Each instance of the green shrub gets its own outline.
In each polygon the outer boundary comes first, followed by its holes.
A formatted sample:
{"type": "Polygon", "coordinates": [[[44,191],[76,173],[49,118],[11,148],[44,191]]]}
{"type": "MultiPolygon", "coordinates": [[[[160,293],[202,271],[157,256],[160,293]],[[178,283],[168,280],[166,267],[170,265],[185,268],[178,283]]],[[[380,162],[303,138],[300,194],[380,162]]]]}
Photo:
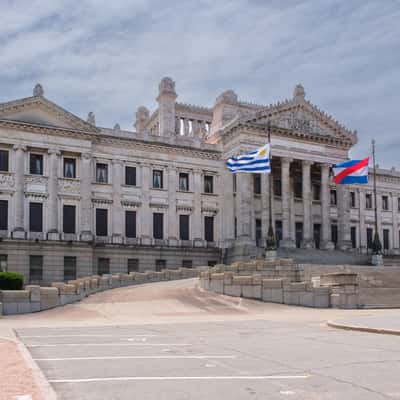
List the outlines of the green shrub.
{"type": "Polygon", "coordinates": [[[21,290],[23,287],[23,279],[24,279],[22,274],[13,272],[0,272],[0,290],[21,290]]]}

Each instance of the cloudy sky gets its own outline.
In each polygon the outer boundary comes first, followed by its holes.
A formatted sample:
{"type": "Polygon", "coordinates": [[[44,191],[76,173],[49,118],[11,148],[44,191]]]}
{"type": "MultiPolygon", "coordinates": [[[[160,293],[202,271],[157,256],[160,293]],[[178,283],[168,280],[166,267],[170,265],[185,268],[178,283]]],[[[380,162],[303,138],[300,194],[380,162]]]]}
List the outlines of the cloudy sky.
{"type": "Polygon", "coordinates": [[[308,99],[332,115],[352,130],[357,128],[360,142],[353,151],[354,156],[367,156],[371,138],[376,137],[378,141],[378,162],[385,167],[400,166],[400,67],[400,0],[234,0],[184,0],[79,0],[0,0],[2,15],[0,30],[0,102],[30,96],[35,83],[40,82],[44,86],[45,96],[85,119],[89,111],[95,111],[97,125],[111,127],[118,122],[123,128],[132,130],[135,109],[142,104],[154,110],[158,84],[162,76],[171,76],[176,82],[178,101],[212,106],[218,94],[227,89],[234,89],[241,100],[267,104],[292,96],[294,84],[303,83],[308,99]]]}

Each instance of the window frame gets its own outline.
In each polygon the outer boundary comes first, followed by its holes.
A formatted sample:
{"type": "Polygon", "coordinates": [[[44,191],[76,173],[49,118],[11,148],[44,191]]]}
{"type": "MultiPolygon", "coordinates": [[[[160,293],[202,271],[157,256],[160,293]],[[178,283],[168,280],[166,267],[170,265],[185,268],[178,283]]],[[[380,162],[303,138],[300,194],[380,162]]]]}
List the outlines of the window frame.
{"type": "Polygon", "coordinates": [[[44,226],[43,219],[44,215],[43,210],[43,203],[41,202],[29,202],[29,206],[28,204],[29,210],[29,232],[39,233],[43,233],[44,226]],[[39,223],[39,218],[37,221],[33,220],[34,211],[35,213],[39,211],[40,208],[41,217],[40,220],[40,224],[39,223]],[[33,206],[33,205],[38,206],[38,210],[32,210],[33,206]],[[40,228],[39,230],[39,224],[40,228]]]}
{"type": "Polygon", "coordinates": [[[203,193],[208,194],[213,194],[215,193],[214,188],[214,175],[207,174],[203,176],[203,193]],[[206,183],[208,180],[210,185],[211,185],[211,189],[209,191],[208,186],[206,183]]]}
{"type": "Polygon", "coordinates": [[[98,184],[108,184],[110,183],[109,178],[109,164],[105,162],[102,162],[96,161],[95,168],[95,182],[98,184]],[[100,175],[98,175],[99,166],[105,166],[105,174],[106,174],[104,183],[98,179],[100,175]]]}
{"type": "Polygon", "coordinates": [[[96,206],[95,211],[95,216],[96,232],[96,236],[101,237],[107,237],[109,233],[108,224],[108,215],[109,209],[105,208],[97,208],[96,206]],[[102,224],[98,224],[98,218],[103,217],[105,216],[105,229],[100,229],[101,225],[102,224]],[[103,214],[103,216],[100,215],[103,214]]]}
{"type": "Polygon", "coordinates": [[[137,236],[137,214],[136,210],[125,210],[125,236],[128,238],[136,238],[137,236]],[[127,229],[129,228],[128,224],[128,220],[129,220],[128,216],[135,216],[133,217],[134,221],[133,228],[131,227],[132,229],[127,229]]]}
{"type": "Polygon", "coordinates": [[[76,234],[76,225],[77,209],[76,205],[70,204],[63,204],[62,207],[63,214],[62,217],[62,223],[63,223],[62,227],[63,233],[68,234],[76,234]],[[67,221],[73,220],[73,226],[72,224],[73,229],[67,229],[70,230],[72,231],[66,231],[66,225],[69,225],[64,223],[67,221]],[[73,215],[73,219],[71,215],[66,216],[65,210],[67,209],[72,209],[74,210],[73,215]]]}
{"type": "Polygon", "coordinates": [[[0,172],[9,172],[10,164],[10,154],[9,150],[2,148],[0,148],[0,172]],[[1,156],[2,153],[7,155],[5,158],[6,169],[2,169],[2,162],[4,161],[1,156]]]}
{"type": "Polygon", "coordinates": [[[152,189],[157,189],[159,190],[164,189],[164,171],[161,169],[153,169],[152,172],[152,189]],[[156,179],[155,181],[156,174],[157,174],[160,173],[160,186],[155,185],[156,179]]]}
{"type": "Polygon", "coordinates": [[[9,213],[9,201],[5,199],[0,199],[0,230],[4,231],[8,231],[8,225],[9,213]],[[1,218],[2,214],[3,211],[1,210],[3,206],[5,206],[4,217],[5,218],[1,218]]]}
{"type": "Polygon", "coordinates": [[[190,215],[186,214],[180,214],[179,217],[179,239],[182,240],[186,240],[184,241],[190,240],[190,215]],[[187,221],[184,223],[187,223],[187,226],[184,226],[184,229],[182,229],[183,224],[182,226],[183,221],[187,221]],[[184,233],[187,233],[187,235],[184,235],[184,233]]]}
{"type": "Polygon", "coordinates": [[[215,225],[214,216],[206,216],[208,215],[204,216],[204,240],[211,243],[215,241],[215,225]],[[211,221],[211,230],[210,228],[207,221],[211,221]]]}
{"type": "Polygon", "coordinates": [[[189,173],[185,172],[179,172],[178,177],[178,190],[182,192],[188,192],[190,191],[189,180],[189,173]],[[185,182],[186,180],[186,187],[182,187],[181,184],[181,178],[186,178],[182,181],[185,182]]]}
{"type": "Polygon", "coordinates": [[[154,212],[153,215],[153,238],[157,240],[163,240],[164,238],[164,213],[156,212],[154,212]],[[162,226],[158,229],[156,229],[157,223],[158,223],[162,226]],[[159,218],[161,219],[159,221],[155,221],[159,218]],[[158,232],[160,232],[160,235],[158,235],[158,232]],[[156,234],[157,232],[157,236],[156,234]]]}
{"type": "Polygon", "coordinates": [[[40,176],[44,176],[44,154],[39,152],[33,152],[33,151],[29,153],[29,174],[32,175],[40,176]],[[40,161],[40,169],[41,169],[40,173],[34,172],[32,170],[33,163],[32,162],[32,156],[36,157],[40,157],[38,158],[40,161]]]}
{"type": "Polygon", "coordinates": [[[77,277],[77,257],[75,256],[64,256],[64,261],[63,265],[64,269],[63,268],[64,277],[64,281],[75,280],[77,277]],[[66,262],[67,260],[74,261],[73,265],[74,264],[72,269],[73,273],[69,275],[65,272],[67,272],[67,264],[66,262]]]}
{"type": "Polygon", "coordinates": [[[66,179],[76,179],[77,177],[77,159],[74,157],[67,156],[63,156],[63,178],[66,179]],[[73,163],[73,175],[72,177],[68,176],[66,176],[66,160],[74,162],[73,163]]]}
{"type": "Polygon", "coordinates": [[[137,187],[137,170],[136,166],[126,165],[125,168],[125,185],[128,186],[133,187],[137,187]],[[131,180],[135,182],[134,183],[130,183],[128,182],[128,178],[130,175],[129,173],[128,175],[128,170],[134,170],[134,179],[131,180]]]}

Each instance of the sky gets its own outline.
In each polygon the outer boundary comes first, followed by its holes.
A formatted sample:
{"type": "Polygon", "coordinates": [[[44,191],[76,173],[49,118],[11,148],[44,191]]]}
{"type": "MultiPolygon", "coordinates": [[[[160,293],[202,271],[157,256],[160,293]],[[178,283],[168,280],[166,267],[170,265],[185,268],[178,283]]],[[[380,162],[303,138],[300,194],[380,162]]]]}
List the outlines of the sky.
{"type": "Polygon", "coordinates": [[[176,83],[178,101],[212,107],[218,95],[228,89],[235,90],[240,100],[266,105],[291,97],[295,84],[302,83],[308,100],[336,118],[349,129],[358,131],[359,142],[352,151],[353,158],[369,156],[371,139],[377,139],[377,162],[383,167],[400,167],[400,0],[220,0],[79,0],[0,0],[2,19],[0,26],[0,102],[31,96],[34,85],[39,82],[43,85],[46,97],[85,120],[89,111],[95,112],[97,125],[111,128],[118,122],[122,129],[133,130],[134,115],[137,107],[143,105],[154,111],[159,82],[163,76],[171,76],[176,83]]]}

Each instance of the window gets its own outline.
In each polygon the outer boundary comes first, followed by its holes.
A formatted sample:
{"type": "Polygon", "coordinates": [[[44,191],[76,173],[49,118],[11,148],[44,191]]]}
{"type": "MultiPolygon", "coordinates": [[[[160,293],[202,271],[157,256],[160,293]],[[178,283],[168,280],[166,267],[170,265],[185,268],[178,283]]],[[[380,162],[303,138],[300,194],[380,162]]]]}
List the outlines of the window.
{"type": "Polygon", "coordinates": [[[388,209],[389,211],[389,205],[388,196],[382,196],[382,209],[387,211],[388,209]]]}
{"type": "MultiPolygon", "coordinates": [[[[237,175],[235,174],[234,173],[232,177],[233,181],[233,192],[236,193],[237,191],[237,175]]],[[[400,205],[399,206],[399,211],[400,209],[400,205]]],[[[399,200],[400,201],[400,197],[399,200]]],[[[400,204],[400,202],[398,203],[400,204]]]]}
{"type": "Polygon", "coordinates": [[[136,167],[131,167],[127,166],[126,168],[125,166],[125,184],[129,186],[136,186],[136,167]]]}
{"type": "Polygon", "coordinates": [[[110,262],[109,258],[98,258],[98,275],[109,274],[110,272],[110,262]]]}
{"type": "Polygon", "coordinates": [[[351,238],[352,248],[356,248],[357,246],[356,234],[357,230],[356,232],[356,228],[357,227],[353,226],[350,228],[350,232],[351,238]]]}
{"type": "Polygon", "coordinates": [[[213,186],[213,176],[209,175],[205,175],[204,178],[204,193],[214,193],[213,186]]]}
{"type": "Polygon", "coordinates": [[[335,246],[336,247],[338,240],[338,226],[336,224],[332,224],[331,227],[331,240],[335,246]]]}
{"type": "Polygon", "coordinates": [[[153,170],[153,188],[160,189],[164,188],[163,187],[163,171],[159,170],[153,170]]]}
{"type": "Polygon", "coordinates": [[[355,192],[350,192],[350,206],[351,208],[355,208],[356,206],[356,197],[355,192]]]}
{"type": "Polygon", "coordinates": [[[398,199],[398,210],[400,213],[400,196],[398,199]]]}
{"type": "Polygon", "coordinates": [[[139,259],[128,259],[128,263],[127,267],[128,269],[128,273],[133,272],[138,272],[139,270],[139,259]]]}
{"type": "Polygon", "coordinates": [[[217,261],[213,260],[209,260],[207,263],[208,266],[210,267],[214,267],[217,263],[217,261]]]}
{"type": "Polygon", "coordinates": [[[316,201],[320,201],[320,186],[319,184],[315,184],[312,186],[313,194],[313,200],[316,201]]]}
{"type": "Polygon", "coordinates": [[[213,242],[214,240],[214,217],[210,216],[205,216],[204,218],[204,222],[205,240],[208,242],[213,242]]]}
{"type": "Polygon", "coordinates": [[[390,246],[389,233],[390,233],[389,229],[383,229],[383,249],[387,251],[388,249],[389,251],[390,246]]]}
{"type": "Polygon", "coordinates": [[[179,173],[179,190],[182,191],[189,191],[189,174],[187,173],[179,173]]]}
{"type": "Polygon", "coordinates": [[[6,255],[0,255],[0,272],[7,272],[8,270],[8,256],[6,255]]]}
{"type": "Polygon", "coordinates": [[[64,281],[75,280],[76,278],[76,257],[72,256],[67,256],[65,257],[64,258],[64,281]]]}
{"type": "Polygon", "coordinates": [[[367,228],[366,232],[367,234],[367,248],[372,248],[373,240],[373,229],[371,228],[367,228]]]}
{"type": "Polygon", "coordinates": [[[64,205],[63,208],[63,232],[69,234],[75,234],[76,230],[76,207],[73,205],[64,205]]]}
{"type": "Polygon", "coordinates": [[[30,263],[29,268],[30,268],[29,272],[30,282],[41,281],[42,281],[43,277],[43,258],[42,256],[34,255],[35,256],[30,256],[30,263]]]}
{"type": "Polygon", "coordinates": [[[96,209],[96,235],[99,236],[107,236],[108,234],[107,218],[108,210],[106,209],[96,209]]]}
{"type": "Polygon", "coordinates": [[[179,230],[180,240],[189,240],[189,215],[180,215],[179,218],[179,230]]]}
{"type": "Polygon", "coordinates": [[[274,180],[274,195],[280,197],[282,196],[282,188],[281,179],[277,178],[275,179],[274,180]]]}
{"type": "Polygon", "coordinates": [[[253,174],[253,193],[256,194],[261,194],[261,175],[259,174],[253,174]]]}
{"type": "Polygon", "coordinates": [[[9,152],[6,150],[0,150],[0,171],[6,172],[9,171],[9,152]]]}
{"type": "Polygon", "coordinates": [[[166,260],[162,259],[158,259],[157,261],[156,259],[155,268],[158,273],[159,272],[166,268],[166,260]]]}
{"type": "Polygon", "coordinates": [[[63,171],[65,179],[66,178],[76,178],[76,160],[73,158],[64,158],[64,167],[63,171]]]}
{"type": "Polygon", "coordinates": [[[39,154],[35,154],[31,153],[30,156],[30,174],[41,175],[43,175],[43,155],[39,154]]]}
{"type": "Polygon", "coordinates": [[[255,231],[256,243],[258,244],[260,241],[262,237],[262,223],[261,219],[255,219],[255,231]]]}
{"type": "Polygon", "coordinates": [[[127,211],[129,210],[125,211],[125,233],[126,237],[131,238],[135,238],[136,236],[136,212],[134,211],[127,211]]]}
{"type": "Polygon", "coordinates": [[[237,236],[237,219],[235,216],[234,221],[234,237],[236,240],[237,236]]]}
{"type": "Polygon", "coordinates": [[[296,248],[300,248],[303,238],[303,223],[301,222],[296,222],[295,225],[295,240],[296,248]]]}
{"type": "Polygon", "coordinates": [[[370,194],[366,194],[365,198],[366,200],[366,209],[372,209],[372,195],[370,194]]]}
{"type": "Polygon", "coordinates": [[[297,179],[294,183],[294,197],[300,199],[302,198],[302,182],[298,180],[297,179]]]}
{"type": "Polygon", "coordinates": [[[43,204],[41,203],[31,202],[29,205],[29,228],[30,232],[42,232],[43,230],[43,204]]]}
{"type": "Polygon", "coordinates": [[[185,268],[192,268],[193,266],[193,261],[191,260],[182,260],[182,267],[185,268]]]}
{"type": "Polygon", "coordinates": [[[282,225],[282,221],[280,220],[276,220],[275,223],[275,233],[277,245],[279,246],[280,241],[281,241],[283,236],[282,225]]]}
{"type": "Polygon", "coordinates": [[[336,190],[332,189],[334,190],[330,190],[330,204],[336,206],[337,204],[337,194],[336,190]]]}
{"type": "Polygon", "coordinates": [[[153,237],[156,239],[163,239],[163,214],[161,213],[153,213],[153,237]]]}
{"type": "Polygon", "coordinates": [[[8,230],[8,201],[6,200],[0,200],[0,230],[8,230]]]}
{"type": "Polygon", "coordinates": [[[97,163],[96,166],[96,182],[99,183],[108,183],[108,165],[103,163],[97,163]]]}

